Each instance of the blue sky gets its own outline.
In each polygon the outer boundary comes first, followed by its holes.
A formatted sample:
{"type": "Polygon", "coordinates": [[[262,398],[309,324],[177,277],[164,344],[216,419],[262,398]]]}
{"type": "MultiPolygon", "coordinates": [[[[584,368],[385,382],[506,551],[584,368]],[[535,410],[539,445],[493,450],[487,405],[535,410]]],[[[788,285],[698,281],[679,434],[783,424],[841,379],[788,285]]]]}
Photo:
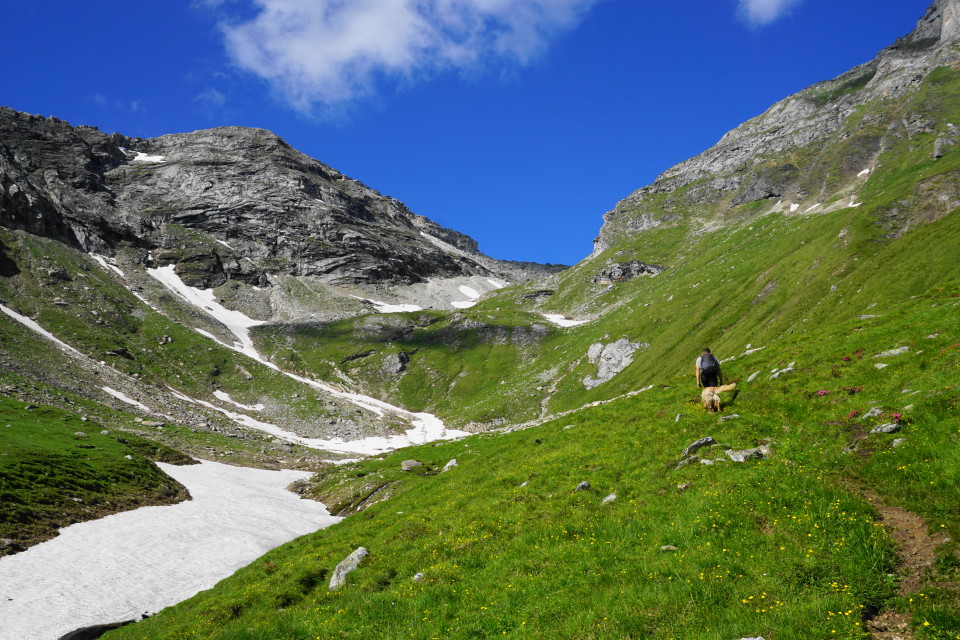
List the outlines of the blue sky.
{"type": "Polygon", "coordinates": [[[0,105],[144,138],[223,125],[245,125],[273,130],[298,149],[404,203],[415,212],[475,237],[483,251],[497,258],[572,264],[589,254],[603,214],[634,189],[650,184],[659,172],[713,145],[725,132],[790,94],[872,58],[879,50],[911,30],[931,2],[927,0],[443,0],[191,0],[160,2],[121,0],[0,0],[5,59],[0,105]]]}

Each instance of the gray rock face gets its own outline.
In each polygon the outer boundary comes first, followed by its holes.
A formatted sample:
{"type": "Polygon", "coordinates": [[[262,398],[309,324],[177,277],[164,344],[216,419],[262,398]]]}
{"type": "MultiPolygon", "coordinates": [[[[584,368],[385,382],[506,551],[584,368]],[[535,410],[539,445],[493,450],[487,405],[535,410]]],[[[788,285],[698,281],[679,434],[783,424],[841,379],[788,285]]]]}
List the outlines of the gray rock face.
{"type": "Polygon", "coordinates": [[[63,121],[0,109],[0,225],[53,238],[85,251],[111,255],[115,246],[129,244],[155,250],[156,267],[175,263],[177,272],[189,285],[208,288],[232,278],[263,286],[266,274],[316,276],[331,284],[414,284],[432,277],[495,276],[515,281],[531,274],[547,275],[564,267],[496,261],[480,254],[475,240],[409,211],[403,203],[385,196],[294,149],[270,131],[237,127],[224,127],[145,140],[105,134],[92,127],[73,127],[63,121]]]}
{"type": "Polygon", "coordinates": [[[635,260],[626,262],[615,263],[603,269],[596,275],[592,279],[593,282],[603,284],[628,282],[634,278],[642,275],[650,277],[658,275],[667,268],[648,264],[635,260]]]}
{"type": "Polygon", "coordinates": [[[598,369],[596,377],[587,376],[583,380],[583,384],[586,389],[591,389],[609,380],[632,363],[633,357],[637,350],[649,348],[649,343],[633,343],[623,338],[615,342],[605,345],[601,343],[595,343],[589,348],[587,356],[590,362],[597,365],[598,369]]]}
{"type": "MultiPolygon", "coordinates": [[[[844,134],[843,127],[860,106],[873,101],[900,97],[914,90],[934,68],[960,62],[960,49],[954,47],[960,34],[960,0],[936,0],[911,33],[880,52],[875,59],[830,80],[812,86],[776,104],[763,113],[727,133],[714,147],[663,172],[653,183],[630,194],[602,217],[604,222],[594,246],[594,256],[613,246],[620,236],[633,236],[664,225],[673,225],[716,203],[729,203],[728,207],[767,200],[772,208],[779,200],[795,204],[805,200],[807,194],[819,193],[818,199],[838,185],[853,182],[863,169],[867,169],[891,139],[910,138],[923,131],[933,132],[932,125],[924,116],[911,119],[891,118],[880,123],[888,127],[887,134],[865,133],[856,137],[855,144],[847,143],[842,165],[834,176],[811,176],[806,167],[784,162],[786,151],[827,145],[844,134]]],[[[933,156],[942,155],[955,140],[949,131],[939,132],[937,144],[930,143],[933,156]]],[[[704,229],[711,228],[704,219],[704,229]]]]}
{"type": "Polygon", "coordinates": [[[902,427],[897,423],[888,423],[877,426],[870,431],[871,434],[884,433],[890,434],[899,432],[902,427]]]}
{"type": "Polygon", "coordinates": [[[362,560],[370,554],[365,547],[359,547],[346,558],[338,564],[334,571],[329,584],[330,591],[339,589],[345,582],[348,574],[356,569],[362,560]]]}

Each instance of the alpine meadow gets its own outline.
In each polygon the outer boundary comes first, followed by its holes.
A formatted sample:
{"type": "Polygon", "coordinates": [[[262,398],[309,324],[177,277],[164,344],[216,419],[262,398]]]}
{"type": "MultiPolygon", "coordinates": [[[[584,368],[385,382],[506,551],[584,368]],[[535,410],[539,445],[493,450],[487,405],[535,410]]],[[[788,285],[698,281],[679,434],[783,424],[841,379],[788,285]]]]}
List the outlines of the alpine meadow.
{"type": "MultiPolygon", "coordinates": [[[[914,30],[861,66],[792,95],[726,134],[714,147],[667,170],[605,213],[592,255],[572,266],[498,260],[481,253],[474,239],[412,212],[406,205],[298,151],[270,131],[230,126],[143,139],[0,108],[0,639],[319,640],[334,638],[657,640],[960,639],[960,8],[960,0],[936,0],[914,30]],[[109,518],[176,508],[203,492],[166,474],[167,465],[195,465],[197,475],[223,464],[258,473],[283,473],[303,504],[323,503],[330,515],[261,540],[282,518],[265,508],[244,527],[203,541],[229,557],[185,598],[134,600],[100,610],[59,590],[67,555],[47,583],[37,557],[72,531],[109,518]],[[719,414],[704,411],[693,363],[705,346],[718,356],[726,384],[719,414]]],[[[171,550],[157,562],[185,582],[198,567],[171,550]]],[[[262,495],[237,480],[237,504],[262,495]]],[[[95,575],[108,593],[111,576],[95,575]]]]}

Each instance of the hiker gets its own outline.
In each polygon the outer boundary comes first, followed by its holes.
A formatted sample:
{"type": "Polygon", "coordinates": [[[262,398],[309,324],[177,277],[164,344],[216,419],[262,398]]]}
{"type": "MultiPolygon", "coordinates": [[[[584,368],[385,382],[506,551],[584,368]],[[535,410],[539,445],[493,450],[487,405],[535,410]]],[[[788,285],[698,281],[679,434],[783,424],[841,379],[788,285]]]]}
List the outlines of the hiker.
{"type": "Polygon", "coordinates": [[[709,348],[704,348],[701,355],[697,359],[695,365],[696,379],[698,388],[705,387],[716,387],[722,385],[722,375],[719,362],[715,356],[711,353],[709,348]]]}

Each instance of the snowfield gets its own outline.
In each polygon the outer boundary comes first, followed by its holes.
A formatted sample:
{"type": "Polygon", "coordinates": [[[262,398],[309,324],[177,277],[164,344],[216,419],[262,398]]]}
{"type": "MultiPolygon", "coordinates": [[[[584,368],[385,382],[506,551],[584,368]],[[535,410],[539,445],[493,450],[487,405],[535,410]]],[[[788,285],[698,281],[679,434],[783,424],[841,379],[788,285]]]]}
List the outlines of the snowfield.
{"type": "Polygon", "coordinates": [[[590,322],[587,320],[577,320],[569,319],[559,314],[542,314],[544,318],[560,327],[572,327],[581,325],[590,322]]]}
{"type": "Polygon", "coordinates": [[[163,471],[185,485],[194,499],[176,505],[146,507],[63,528],[59,536],[16,555],[0,558],[0,640],[55,640],[78,628],[140,618],[145,613],[154,613],[210,587],[280,544],[341,521],[318,502],[301,499],[284,487],[311,474],[297,471],[268,471],[204,462],[190,466],[159,465],[163,471]]]}

